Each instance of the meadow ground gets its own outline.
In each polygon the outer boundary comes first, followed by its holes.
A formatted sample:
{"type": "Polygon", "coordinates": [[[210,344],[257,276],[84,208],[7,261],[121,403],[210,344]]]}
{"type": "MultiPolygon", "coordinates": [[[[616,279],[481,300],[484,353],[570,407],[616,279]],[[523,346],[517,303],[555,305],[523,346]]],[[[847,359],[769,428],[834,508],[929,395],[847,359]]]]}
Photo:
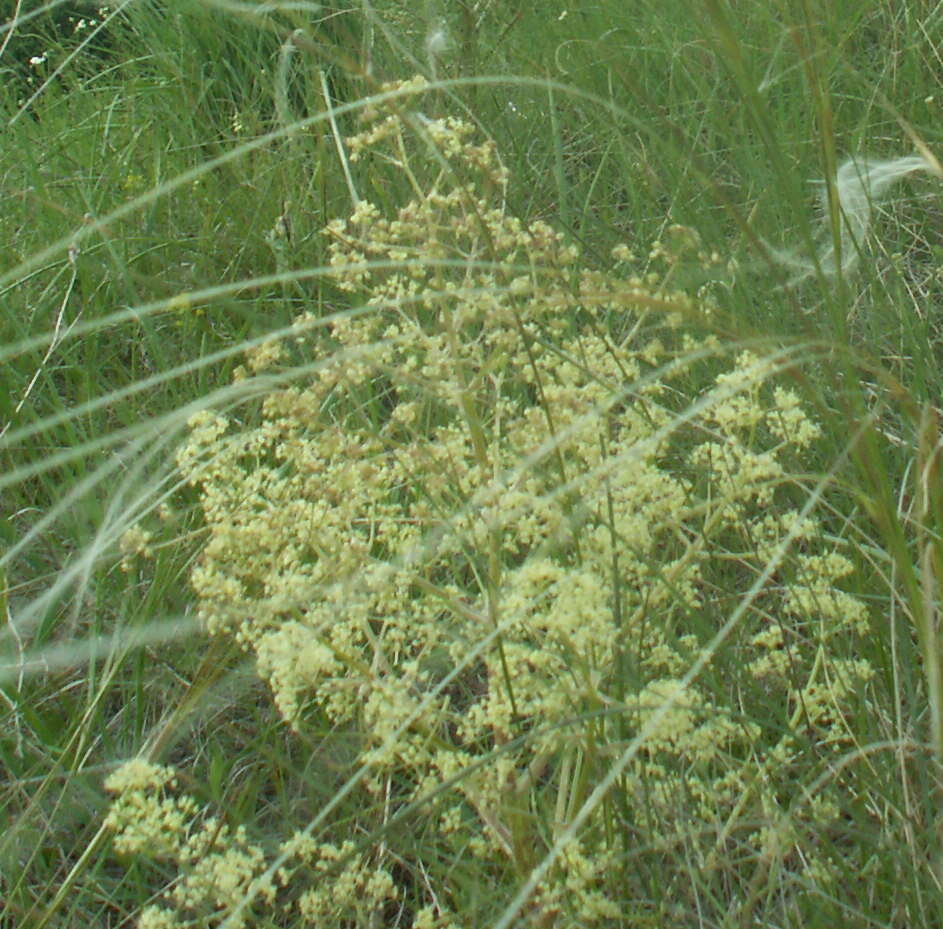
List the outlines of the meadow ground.
{"type": "Polygon", "coordinates": [[[216,4],[203,2],[29,5],[5,1],[0,46],[0,606],[0,925],[14,927],[628,927],[938,927],[942,921],[943,683],[938,615],[943,563],[940,109],[943,104],[943,4],[694,0],[503,3],[216,4]]]}

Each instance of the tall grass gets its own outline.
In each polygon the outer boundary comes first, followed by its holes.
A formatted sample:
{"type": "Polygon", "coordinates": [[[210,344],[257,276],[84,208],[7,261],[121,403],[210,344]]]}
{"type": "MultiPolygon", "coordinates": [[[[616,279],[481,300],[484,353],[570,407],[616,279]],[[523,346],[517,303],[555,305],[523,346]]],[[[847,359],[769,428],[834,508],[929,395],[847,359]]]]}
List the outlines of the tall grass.
{"type": "Polygon", "coordinates": [[[940,420],[939,66],[941,10],[928,3],[733,4],[720,0],[625,4],[258,5],[130,2],[114,9],[4,6],[0,240],[0,586],[2,661],[0,920],[12,926],[664,926],[938,926],[943,708],[938,620],[941,555],[940,420]]]}

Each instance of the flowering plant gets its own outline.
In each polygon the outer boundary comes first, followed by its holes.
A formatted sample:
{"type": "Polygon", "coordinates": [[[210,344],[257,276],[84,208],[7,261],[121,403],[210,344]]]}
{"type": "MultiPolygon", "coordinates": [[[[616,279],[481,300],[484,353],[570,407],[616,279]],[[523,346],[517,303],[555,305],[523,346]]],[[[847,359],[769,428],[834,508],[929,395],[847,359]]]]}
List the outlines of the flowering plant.
{"type": "MultiPolygon", "coordinates": [[[[777,382],[778,362],[743,351],[730,367],[704,380],[697,363],[719,346],[698,350],[687,322],[698,302],[624,270],[632,255],[619,246],[611,270],[587,270],[577,249],[546,224],[516,219],[504,204],[508,177],[493,146],[458,118],[433,119],[401,109],[366,111],[363,131],[346,142],[352,159],[395,166],[414,190],[410,201],[387,211],[366,199],[326,227],[334,277],[360,308],[322,321],[308,315],[297,320],[297,342],[256,350],[242,378],[288,363],[293,352],[318,363],[309,381],[269,391],[252,426],[209,410],[195,417],[178,465],[199,493],[208,536],[191,579],[208,632],[233,638],[254,656],[282,717],[301,734],[313,715],[357,735],[360,787],[369,810],[358,829],[383,841],[317,840],[302,826],[269,849],[211,819],[201,827],[194,800],[173,793],[173,771],[155,768],[143,779],[119,772],[108,784],[117,795],[109,820],[123,853],[142,851],[153,821],[169,836],[154,851],[176,862],[183,876],[170,898],[178,910],[151,909],[141,926],[170,925],[186,909],[242,926],[252,909],[281,907],[310,923],[436,927],[482,925],[450,862],[476,869],[510,891],[552,851],[556,860],[534,891],[525,916],[533,926],[617,925],[641,889],[626,885],[619,863],[640,843],[660,858],[689,848],[706,875],[728,881],[726,845],[736,842],[744,870],[775,859],[801,874],[827,879],[830,863],[816,854],[814,836],[836,818],[837,776],[813,797],[802,790],[830,755],[854,739],[845,712],[871,676],[868,664],[832,653],[835,640],[865,631],[863,603],[837,586],[852,568],[812,516],[788,505],[792,470],[819,433],[794,392],[777,382]],[[385,823],[408,814],[424,821],[429,854],[398,847],[385,823]],[[702,655],[729,683],[708,688],[690,672],[702,655]],[[728,649],[712,638],[739,601],[744,607],[728,649]],[[601,802],[591,801],[593,789],[619,757],[622,776],[601,802]],[[567,828],[589,802],[595,803],[577,837],[567,828]]],[[[421,80],[398,89],[421,94],[421,80]]]]}

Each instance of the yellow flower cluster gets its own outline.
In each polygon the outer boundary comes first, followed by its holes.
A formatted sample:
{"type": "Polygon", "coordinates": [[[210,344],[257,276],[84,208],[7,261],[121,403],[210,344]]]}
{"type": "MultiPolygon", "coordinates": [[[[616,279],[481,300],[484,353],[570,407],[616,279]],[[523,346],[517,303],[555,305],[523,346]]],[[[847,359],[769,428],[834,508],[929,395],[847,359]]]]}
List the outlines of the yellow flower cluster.
{"type": "Polygon", "coordinates": [[[150,558],[153,554],[150,544],[153,535],[138,525],[134,525],[123,534],[119,542],[119,546],[122,554],[121,569],[126,572],[132,571],[136,558],[150,558]]]}
{"type": "MultiPolygon", "coordinates": [[[[208,412],[197,415],[177,463],[200,497],[209,537],[191,579],[208,631],[233,637],[254,655],[282,716],[302,732],[312,708],[358,733],[367,794],[406,805],[433,795],[434,857],[469,855],[489,874],[524,874],[544,856],[627,740],[657,718],[613,801],[624,831],[697,842],[704,856],[715,850],[716,823],[763,820],[795,777],[798,738],[846,743],[843,709],[867,684],[869,667],[829,657],[833,639],[862,632],[866,617],[861,601],[836,587],[849,566],[812,518],[794,512],[783,497],[793,461],[818,435],[794,392],[772,382],[776,365],[749,353],[692,392],[681,320],[697,308],[692,298],[622,272],[632,252],[616,248],[617,270],[582,269],[577,250],[543,222],[524,223],[503,206],[507,175],[492,143],[475,144],[473,127],[457,119],[432,120],[400,111],[374,111],[348,148],[359,160],[396,165],[414,193],[399,209],[385,210],[366,200],[326,228],[335,280],[361,304],[332,320],[327,336],[314,336],[311,316],[298,319],[295,344],[254,353],[250,372],[299,351],[319,362],[307,382],[270,391],[251,427],[208,412]],[[802,540],[803,555],[786,557],[743,624],[727,692],[682,680],[714,629],[789,537],[802,540]],[[745,716],[746,688],[772,695],[763,725],[745,716]]],[[[258,848],[221,828],[198,861],[181,819],[197,813],[190,802],[166,799],[171,775],[132,771],[111,784],[118,795],[108,819],[123,852],[143,850],[153,829],[179,836],[161,849],[187,873],[174,901],[211,900],[224,909],[250,889],[260,906],[273,899],[258,848]]],[[[306,887],[293,905],[311,923],[367,927],[383,907],[406,893],[393,874],[437,867],[396,852],[397,870],[355,845],[314,845],[298,837],[282,846],[293,854],[292,879],[306,887]]],[[[532,902],[535,926],[617,923],[621,887],[600,838],[601,810],[579,845],[567,846],[532,902]]],[[[464,924],[461,885],[450,886],[444,868],[432,894],[417,877],[409,882],[413,929],[464,924]]],[[[763,852],[766,832],[739,837],[763,852]]],[[[815,853],[805,850],[795,867],[811,867],[815,853]]]]}
{"type": "MultiPolygon", "coordinates": [[[[135,759],[122,765],[106,781],[105,788],[116,795],[105,820],[105,826],[116,834],[114,848],[120,854],[171,860],[180,869],[181,875],[168,896],[177,908],[212,914],[233,914],[245,897],[258,897],[269,904],[274,900],[275,886],[263,874],[266,864],[262,850],[248,841],[244,828],[234,830],[210,816],[199,823],[199,806],[191,796],[178,794],[176,773],[170,768],[135,759]]],[[[161,907],[150,907],[141,915],[139,926],[150,929],[179,925],[172,911],[161,907]]],[[[251,910],[231,922],[236,929],[246,924],[251,910]]]]}

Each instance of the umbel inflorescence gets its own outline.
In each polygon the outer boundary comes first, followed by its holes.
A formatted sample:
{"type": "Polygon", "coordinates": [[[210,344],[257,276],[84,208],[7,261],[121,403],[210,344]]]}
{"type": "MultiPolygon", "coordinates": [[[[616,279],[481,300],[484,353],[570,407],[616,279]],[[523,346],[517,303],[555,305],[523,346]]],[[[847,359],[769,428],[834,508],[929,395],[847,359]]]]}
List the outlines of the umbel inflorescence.
{"type": "Polygon", "coordinates": [[[173,770],[134,762],[109,780],[116,851],[170,860],[181,874],[162,905],[145,910],[139,925],[216,924],[244,905],[230,925],[254,925],[252,914],[281,912],[301,925],[439,927],[481,925],[461,872],[488,881],[493,912],[557,841],[609,766],[657,710],[663,717],[577,839],[568,843],[527,907],[533,926],[619,925],[637,893],[625,868],[627,849],[641,846],[682,876],[686,854],[726,886],[773,858],[798,880],[826,881],[835,862],[816,849],[838,813],[838,774],[802,792],[854,738],[847,709],[864,694],[871,669],[834,645],[853,641],[866,627],[865,607],[839,586],[852,567],[815,520],[788,504],[799,462],[819,434],[793,391],[777,381],[777,362],[746,352],[708,378],[686,327],[697,301],[632,274],[628,247],[617,248],[611,269],[587,269],[577,249],[544,223],[520,221],[504,205],[508,177],[494,146],[462,120],[425,118],[418,110],[424,84],[404,84],[396,106],[366,111],[362,133],[346,141],[351,160],[402,175],[411,191],[402,206],[382,208],[366,198],[325,230],[335,282],[350,295],[352,311],[297,320],[297,340],[254,351],[241,378],[298,363],[317,364],[306,380],[268,391],[250,426],[211,410],[194,417],[178,466],[199,493],[208,536],[191,579],[208,633],[235,638],[253,656],[283,718],[302,734],[314,718],[357,735],[364,820],[337,836],[296,823],[275,839],[224,825],[175,787],[173,770]],[[689,667],[773,558],[779,561],[729,642],[712,657],[713,684],[684,679],[689,667]],[[403,809],[426,839],[397,848],[395,830],[370,835],[403,809]]]}

